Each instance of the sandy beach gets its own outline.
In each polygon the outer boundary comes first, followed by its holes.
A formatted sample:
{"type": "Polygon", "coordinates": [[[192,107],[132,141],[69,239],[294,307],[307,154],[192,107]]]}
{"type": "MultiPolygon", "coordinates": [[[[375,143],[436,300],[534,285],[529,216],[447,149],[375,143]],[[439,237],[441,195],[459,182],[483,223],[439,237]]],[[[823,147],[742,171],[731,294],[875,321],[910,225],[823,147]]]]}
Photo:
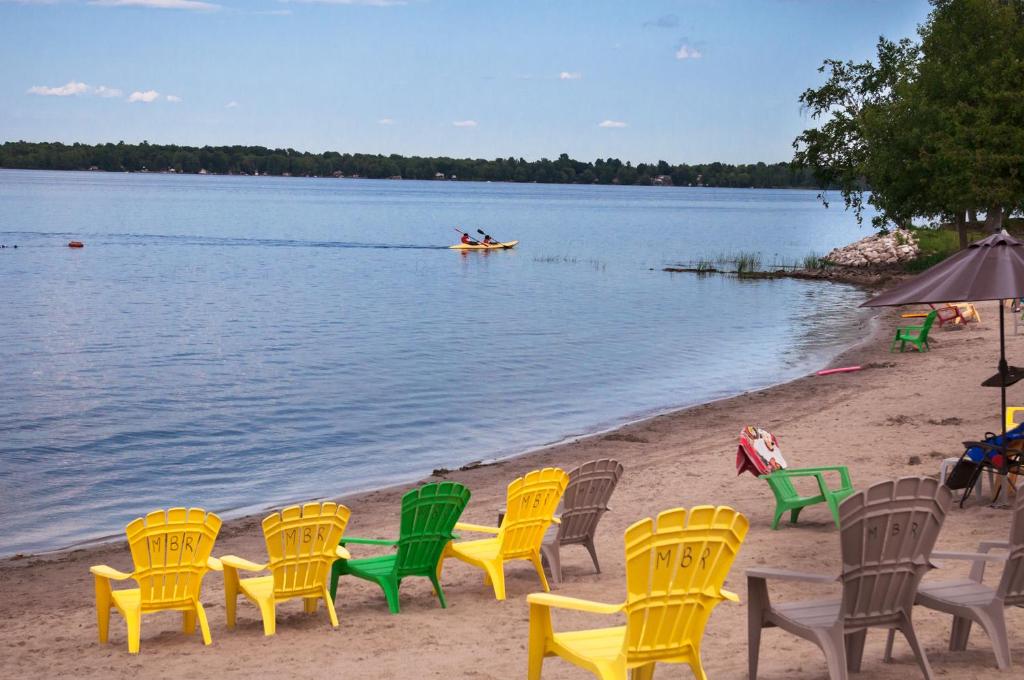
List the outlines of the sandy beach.
{"type": "MultiPolygon", "coordinates": [[[[597,538],[603,573],[595,574],[582,547],[563,550],[564,581],[553,592],[611,602],[624,595],[622,532],[630,523],[672,507],[712,504],[731,505],[748,515],[752,527],[726,585],[746,600],[745,568],[764,565],[838,574],[838,535],[823,505],[804,511],[799,525],[769,530],[773,501],[766,484],[748,475],[736,478],[734,460],[738,433],[745,424],[757,424],[775,432],[791,466],[848,465],[856,487],[903,475],[936,475],[941,459],[961,453],[960,442],[998,428],[998,392],[978,385],[994,372],[998,351],[998,309],[991,303],[980,307],[983,323],[933,332],[932,353],[889,354],[887,341],[898,314],[885,312],[868,340],[839,357],[833,365],[863,364],[865,371],[825,377],[810,376],[772,388],[654,418],[616,430],[448,476],[467,485],[473,493],[464,521],[493,524],[509,481],[531,469],[547,466],[570,468],[597,457],[617,457],[626,470],[597,538]]],[[[225,628],[222,578],[214,572],[205,578],[203,601],[210,619],[213,644],[204,648],[198,635],[183,636],[178,614],[164,612],[143,619],[141,655],[127,654],[123,621],[113,613],[110,645],[97,644],[91,565],[104,563],[129,572],[132,564],[123,542],[0,562],[0,678],[129,678],[242,677],[525,678],[528,610],[525,596],[540,589],[535,574],[525,561],[507,567],[508,601],[498,603],[476,569],[454,561],[446,563],[443,581],[450,608],[441,610],[424,580],[410,579],[402,589],[402,614],[390,616],[380,591],[362,580],[343,579],[336,602],[341,626],[332,630],[322,607],[315,616],[304,614],[299,600],[279,606],[277,636],[264,638],[257,608],[240,602],[238,628],[225,628]]],[[[917,631],[938,677],[983,678],[1006,677],[997,671],[988,638],[975,627],[967,652],[946,651],[951,618],[918,608],[917,631]]],[[[746,678],[746,605],[725,602],[711,615],[702,655],[710,678],[746,678]]],[[[777,630],[769,630],[762,642],[761,678],[808,680],[827,677],[824,659],[817,647],[777,630]]],[[[939,540],[939,550],[973,550],[981,539],[1006,539],[1010,513],[972,501],[965,510],[952,509],[939,540]]],[[[397,536],[400,489],[387,489],[342,499],[353,510],[348,535],[382,538],[397,536]]],[[[882,663],[883,632],[869,634],[861,676],[881,680],[921,677],[907,646],[900,640],[894,664],[882,663]]],[[[213,553],[265,559],[258,516],[226,522],[213,553]]],[[[1011,649],[1019,669],[1024,660],[1024,610],[1007,611],[1011,649]]],[[[555,617],[556,630],[610,625],[615,618],[566,613],[555,617]]],[[[556,658],[545,662],[544,678],[585,678],[591,676],[556,658]]],[[[780,600],[810,595],[806,585],[780,584],[771,592],[780,600]]],[[[1012,364],[1024,347],[1009,321],[1008,352],[1012,364]]],[[[688,670],[661,668],[659,677],[690,677],[688,670]]],[[[966,574],[966,565],[943,563],[942,570],[966,574]]],[[[1011,405],[1024,399],[1010,390],[1011,405]]]]}

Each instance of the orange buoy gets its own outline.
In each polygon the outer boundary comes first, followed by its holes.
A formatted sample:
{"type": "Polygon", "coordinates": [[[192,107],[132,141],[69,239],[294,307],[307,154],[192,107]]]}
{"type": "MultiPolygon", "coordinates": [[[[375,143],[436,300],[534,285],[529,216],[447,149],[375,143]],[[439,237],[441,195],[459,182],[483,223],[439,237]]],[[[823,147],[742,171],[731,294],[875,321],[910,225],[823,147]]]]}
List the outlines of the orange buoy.
{"type": "Polygon", "coordinates": [[[68,243],[68,247],[73,248],[82,248],[84,247],[84,243],[80,241],[71,241],[68,243]]]}

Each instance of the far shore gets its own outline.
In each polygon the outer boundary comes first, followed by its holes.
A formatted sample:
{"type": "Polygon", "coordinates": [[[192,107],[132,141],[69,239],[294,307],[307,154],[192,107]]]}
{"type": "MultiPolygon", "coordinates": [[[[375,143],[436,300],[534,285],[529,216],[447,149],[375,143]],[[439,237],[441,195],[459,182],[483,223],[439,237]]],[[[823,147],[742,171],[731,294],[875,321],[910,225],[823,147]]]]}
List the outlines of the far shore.
{"type": "MultiPolygon", "coordinates": [[[[752,527],[726,584],[744,603],[723,603],[710,618],[702,655],[710,678],[746,678],[746,587],[743,570],[763,565],[836,574],[839,568],[838,536],[827,512],[819,507],[804,511],[799,525],[770,530],[772,499],[766,485],[750,476],[735,477],[736,438],[743,425],[758,424],[776,433],[791,466],[848,465],[856,487],[902,475],[936,475],[940,460],[961,453],[960,441],[977,438],[998,425],[998,392],[979,385],[993,372],[997,357],[998,310],[993,303],[979,306],[984,322],[963,328],[936,330],[931,353],[889,354],[888,341],[899,314],[885,311],[866,339],[834,360],[831,366],[862,365],[862,371],[821,377],[814,374],[770,388],[661,415],[487,465],[438,475],[465,483],[474,493],[463,520],[490,525],[504,504],[505,486],[515,477],[542,466],[570,468],[593,458],[616,457],[627,469],[599,531],[598,550],[604,572],[595,575],[584,551],[569,547],[563,553],[565,579],[553,592],[604,601],[618,601],[624,594],[622,532],[631,523],[671,507],[716,504],[730,505],[747,514],[752,527]]],[[[75,676],[81,678],[193,677],[196,671],[224,678],[284,676],[301,678],[340,674],[386,678],[437,677],[513,678],[526,676],[527,594],[540,588],[528,564],[507,565],[509,600],[497,603],[478,572],[461,563],[447,562],[443,581],[450,608],[441,611],[426,584],[412,580],[403,586],[401,615],[389,615],[380,591],[361,581],[343,580],[337,600],[341,628],[332,630],[322,609],[315,615],[305,615],[299,602],[279,607],[277,636],[264,638],[255,607],[240,603],[238,629],[225,629],[221,576],[213,572],[204,581],[203,601],[210,619],[213,644],[204,648],[198,636],[182,636],[178,615],[160,614],[144,618],[140,656],[127,655],[123,622],[112,616],[110,645],[97,644],[90,565],[103,563],[130,571],[131,562],[122,540],[0,562],[0,648],[7,650],[0,678],[75,676]]],[[[948,652],[949,616],[918,609],[914,622],[937,676],[1000,678],[987,637],[975,629],[966,652],[948,652]]],[[[825,677],[825,661],[816,647],[778,631],[766,631],[762,645],[761,678],[807,680],[825,677]]],[[[951,512],[939,541],[939,550],[973,550],[982,539],[1005,540],[1010,513],[975,502],[951,512]]],[[[353,513],[347,534],[383,538],[397,535],[399,497],[413,483],[342,497],[353,513]]],[[[259,514],[226,521],[213,553],[264,559],[259,514]]],[[[882,663],[883,633],[869,634],[862,673],[876,680],[902,680],[920,675],[904,642],[898,641],[894,664],[882,663]]],[[[1024,610],[1008,610],[1011,650],[1019,664],[1024,655],[1024,610]]],[[[836,592],[835,588],[780,585],[771,592],[781,600],[836,592]]],[[[558,630],[611,624],[600,617],[568,613],[554,620],[558,630]]],[[[556,658],[546,662],[544,678],[583,678],[588,676],[556,658]]],[[[1010,334],[1007,351],[1011,359],[1024,351],[1024,340],[1010,334]]],[[[949,563],[941,569],[965,575],[965,566],[949,563]]],[[[1024,403],[1024,395],[1010,391],[1010,404],[1024,403]]]]}

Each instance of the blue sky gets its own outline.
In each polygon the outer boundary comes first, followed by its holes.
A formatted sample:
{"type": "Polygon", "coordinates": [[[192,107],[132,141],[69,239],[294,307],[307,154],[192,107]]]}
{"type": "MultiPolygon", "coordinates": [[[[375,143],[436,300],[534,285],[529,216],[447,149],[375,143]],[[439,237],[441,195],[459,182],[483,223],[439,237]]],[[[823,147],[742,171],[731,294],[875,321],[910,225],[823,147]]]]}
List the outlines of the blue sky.
{"type": "Polygon", "coordinates": [[[822,79],[815,71],[824,58],[870,58],[879,35],[896,38],[912,35],[929,10],[926,0],[693,0],[635,1],[309,0],[0,0],[0,140],[114,141],[192,144],[251,144],[307,150],[482,157],[555,157],[563,151],[577,158],[616,157],[635,161],[738,162],[790,160],[792,138],[809,124],[796,101],[801,91],[822,79]]]}

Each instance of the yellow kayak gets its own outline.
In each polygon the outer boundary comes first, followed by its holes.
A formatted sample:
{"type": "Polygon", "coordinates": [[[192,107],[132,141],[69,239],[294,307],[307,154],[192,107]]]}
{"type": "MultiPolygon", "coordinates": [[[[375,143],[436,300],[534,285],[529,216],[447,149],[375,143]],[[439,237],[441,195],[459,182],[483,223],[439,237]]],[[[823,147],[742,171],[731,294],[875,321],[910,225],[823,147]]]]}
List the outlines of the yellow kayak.
{"type": "Polygon", "coordinates": [[[463,244],[461,243],[449,246],[449,249],[462,250],[481,250],[504,249],[510,249],[515,247],[519,243],[518,239],[513,241],[497,243],[489,245],[477,244],[463,244]]]}

